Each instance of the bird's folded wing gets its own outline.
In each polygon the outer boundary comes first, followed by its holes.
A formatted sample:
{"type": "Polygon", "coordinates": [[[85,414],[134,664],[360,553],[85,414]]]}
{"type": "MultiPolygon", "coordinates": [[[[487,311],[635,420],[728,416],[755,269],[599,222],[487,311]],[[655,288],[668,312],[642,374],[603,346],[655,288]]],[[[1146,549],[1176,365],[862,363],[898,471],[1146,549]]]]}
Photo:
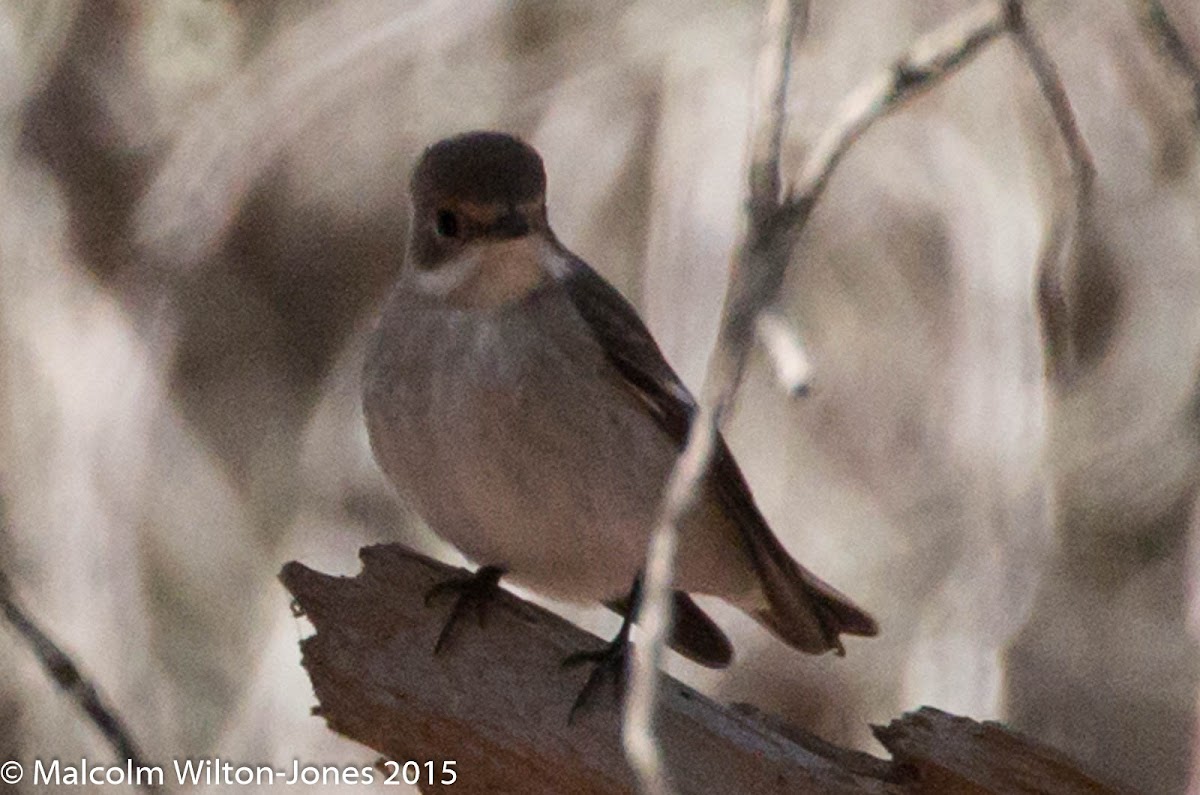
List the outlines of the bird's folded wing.
{"type": "MultiPolygon", "coordinates": [[[[769,607],[755,616],[790,645],[814,653],[834,649],[840,651],[839,633],[874,636],[879,630],[872,617],[851,603],[846,597],[795,562],[773,534],[755,504],[749,488],[723,438],[719,438],[709,478],[723,506],[739,528],[745,549],[757,569],[769,607]]],[[[675,373],[637,313],[623,296],[584,262],[568,254],[568,273],[560,280],[578,314],[587,325],[627,387],[637,395],[669,438],[682,449],[696,406],[693,397],[675,373]]]]}

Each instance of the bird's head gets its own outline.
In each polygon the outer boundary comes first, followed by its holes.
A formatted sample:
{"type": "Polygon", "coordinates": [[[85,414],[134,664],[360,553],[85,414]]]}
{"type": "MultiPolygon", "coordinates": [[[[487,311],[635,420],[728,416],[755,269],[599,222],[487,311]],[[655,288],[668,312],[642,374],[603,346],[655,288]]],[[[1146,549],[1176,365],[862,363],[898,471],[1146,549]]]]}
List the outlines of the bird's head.
{"type": "Polygon", "coordinates": [[[442,140],[426,150],[413,171],[410,187],[413,212],[410,257],[417,270],[432,270],[465,254],[530,236],[548,236],[545,200],[546,177],[541,158],[532,147],[507,134],[492,132],[471,132],[442,140]]]}

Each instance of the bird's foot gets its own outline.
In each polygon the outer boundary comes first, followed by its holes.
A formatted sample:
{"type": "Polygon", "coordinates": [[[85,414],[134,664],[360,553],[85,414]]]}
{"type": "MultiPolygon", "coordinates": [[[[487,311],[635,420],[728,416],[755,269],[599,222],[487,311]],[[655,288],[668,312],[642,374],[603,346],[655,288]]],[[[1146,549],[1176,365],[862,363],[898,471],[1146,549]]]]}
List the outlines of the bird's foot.
{"type": "Polygon", "coordinates": [[[614,692],[614,700],[621,697],[626,679],[630,645],[627,628],[623,626],[616,638],[600,650],[576,652],[565,658],[560,665],[564,668],[573,668],[587,663],[593,666],[588,678],[573,704],[568,717],[568,724],[573,723],[578,713],[594,703],[595,696],[605,684],[611,684],[614,692]]]}
{"type": "Polygon", "coordinates": [[[425,603],[428,608],[434,601],[445,595],[456,595],[456,602],[435,644],[434,655],[438,654],[446,647],[455,627],[467,613],[474,613],[478,624],[482,627],[486,625],[487,608],[500,590],[499,583],[505,572],[503,568],[496,566],[482,566],[471,574],[461,575],[434,585],[426,592],[425,603]]]}

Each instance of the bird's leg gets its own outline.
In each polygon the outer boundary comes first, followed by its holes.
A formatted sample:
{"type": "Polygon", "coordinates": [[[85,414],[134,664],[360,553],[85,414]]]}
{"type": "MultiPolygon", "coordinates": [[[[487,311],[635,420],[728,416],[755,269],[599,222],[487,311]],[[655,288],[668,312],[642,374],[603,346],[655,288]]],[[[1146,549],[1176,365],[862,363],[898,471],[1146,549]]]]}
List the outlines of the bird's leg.
{"type": "Polygon", "coordinates": [[[568,724],[573,722],[578,712],[590,703],[598,690],[608,681],[613,684],[615,697],[619,698],[624,685],[629,657],[630,642],[629,637],[640,602],[641,592],[641,578],[640,573],[626,598],[609,606],[623,615],[622,625],[614,639],[599,651],[582,651],[571,654],[563,660],[562,667],[570,668],[587,663],[593,664],[592,671],[573,704],[568,717],[568,724]]]}
{"type": "Polygon", "coordinates": [[[473,612],[480,627],[486,626],[487,607],[500,589],[499,582],[506,571],[500,566],[485,565],[479,568],[473,574],[459,575],[435,585],[426,592],[425,603],[428,608],[437,598],[447,594],[453,594],[457,597],[453,608],[435,644],[434,651],[435,655],[443,650],[452,634],[453,629],[468,612],[473,612]]]}

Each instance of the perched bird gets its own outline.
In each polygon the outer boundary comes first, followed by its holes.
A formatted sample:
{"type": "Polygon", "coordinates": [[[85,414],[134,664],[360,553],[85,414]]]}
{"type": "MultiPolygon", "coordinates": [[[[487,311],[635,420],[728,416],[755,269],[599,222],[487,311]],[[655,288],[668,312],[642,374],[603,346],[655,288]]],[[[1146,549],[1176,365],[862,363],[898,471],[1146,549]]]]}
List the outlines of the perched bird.
{"type": "MultiPolygon", "coordinates": [[[[442,588],[461,592],[458,608],[485,597],[502,576],[550,596],[577,602],[600,602],[627,616],[616,644],[625,645],[649,536],[665,484],[697,406],[631,305],[607,282],[559,242],[547,222],[544,166],[535,149],[504,133],[472,132],[438,142],[425,151],[411,177],[412,218],[408,258],[370,341],[364,376],[364,411],[375,456],[385,473],[435,532],[482,566],[474,577],[442,588]]],[[[676,577],[675,649],[703,664],[720,668],[731,659],[730,642],[686,594],[714,594],[750,615],[789,645],[806,652],[843,651],[839,634],[875,635],[878,627],[871,617],[792,559],[765,522],[731,453],[721,440],[696,509],[681,524],[676,577]]]]}

